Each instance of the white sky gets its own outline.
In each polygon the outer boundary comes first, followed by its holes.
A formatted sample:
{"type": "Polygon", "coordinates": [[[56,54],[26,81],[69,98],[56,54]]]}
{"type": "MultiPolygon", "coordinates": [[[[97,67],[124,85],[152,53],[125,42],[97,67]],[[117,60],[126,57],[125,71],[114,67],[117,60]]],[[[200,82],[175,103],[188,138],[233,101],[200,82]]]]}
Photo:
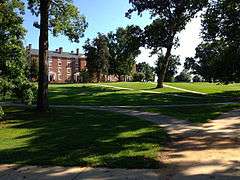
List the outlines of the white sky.
{"type": "MultiPolygon", "coordinates": [[[[179,34],[179,39],[180,47],[179,47],[175,50],[173,50],[172,54],[180,56],[182,66],[178,68],[180,72],[183,68],[183,65],[186,57],[193,57],[195,54],[195,49],[201,42],[202,41],[200,36],[201,28],[201,19],[202,18],[198,17],[194,19],[186,26],[186,29],[179,34]]],[[[141,54],[137,57],[136,61],[139,62],[144,62],[144,61],[148,63],[152,66],[154,66],[157,59],[157,56],[148,57],[150,56],[150,51],[149,49],[141,48],[141,54]]]]}

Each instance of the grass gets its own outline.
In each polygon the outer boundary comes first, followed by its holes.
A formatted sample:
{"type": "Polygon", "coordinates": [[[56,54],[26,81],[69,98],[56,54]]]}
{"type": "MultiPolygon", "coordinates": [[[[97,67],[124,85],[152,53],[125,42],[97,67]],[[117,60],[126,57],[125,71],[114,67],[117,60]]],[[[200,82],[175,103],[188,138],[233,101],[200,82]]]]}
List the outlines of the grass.
{"type": "Polygon", "coordinates": [[[45,114],[39,113],[31,109],[16,108],[12,107],[3,109],[7,115],[4,122],[0,122],[0,164],[12,163],[34,165],[48,165],[71,166],[84,166],[99,167],[122,168],[157,168],[161,165],[157,159],[157,154],[162,148],[167,138],[166,133],[160,128],[150,123],[137,118],[106,112],[88,110],[70,109],[53,109],[45,114]]]}
{"type": "Polygon", "coordinates": [[[159,89],[155,89],[155,85],[151,83],[103,83],[99,85],[108,85],[118,87],[130,88],[133,90],[122,90],[114,88],[97,86],[92,84],[56,85],[49,85],[49,100],[51,104],[79,105],[128,105],[136,106],[141,105],[150,105],[173,104],[186,104],[205,103],[220,102],[233,101],[233,98],[227,98],[217,97],[198,95],[168,88],[159,89]],[[143,92],[147,90],[149,92],[143,92]],[[153,93],[158,92],[160,93],[153,93]]]}
{"type": "Polygon", "coordinates": [[[233,97],[240,97],[240,83],[231,84],[227,85],[214,83],[166,83],[169,85],[185,89],[195,91],[206,93],[212,95],[217,95],[233,97]]]}
{"type": "Polygon", "coordinates": [[[130,82],[120,82],[118,83],[82,84],[49,84],[49,100],[50,104],[57,105],[102,105],[125,106],[161,105],[172,104],[192,104],[213,103],[222,102],[239,101],[240,91],[240,84],[221,85],[206,83],[165,83],[172,86],[180,87],[186,89],[208,93],[208,95],[200,95],[169,88],[156,89],[156,83],[130,82]],[[117,89],[117,87],[129,88],[131,89],[117,89]],[[110,87],[102,87],[106,85],[110,87]]]}
{"type": "Polygon", "coordinates": [[[238,105],[229,105],[201,106],[190,106],[192,107],[186,106],[178,107],[158,108],[149,108],[141,109],[142,111],[158,113],[165,115],[171,116],[176,118],[180,120],[187,120],[193,123],[204,123],[208,122],[208,121],[216,118],[223,113],[226,112],[230,111],[237,108],[240,108],[240,104],[238,105]]]}

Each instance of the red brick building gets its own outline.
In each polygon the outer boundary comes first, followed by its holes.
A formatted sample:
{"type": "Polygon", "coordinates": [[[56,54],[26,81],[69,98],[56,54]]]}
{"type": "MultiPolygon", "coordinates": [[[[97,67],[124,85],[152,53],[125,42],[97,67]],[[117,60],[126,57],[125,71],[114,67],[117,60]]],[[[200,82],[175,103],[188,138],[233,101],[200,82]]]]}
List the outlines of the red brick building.
{"type": "MultiPolygon", "coordinates": [[[[48,55],[49,69],[49,82],[52,83],[64,83],[81,82],[80,74],[79,72],[85,69],[86,69],[86,58],[83,54],[79,53],[79,49],[78,49],[74,52],[69,53],[67,52],[63,52],[63,48],[61,46],[60,48],[55,50],[56,51],[49,51],[48,55]]],[[[38,61],[38,49],[32,49],[32,45],[30,43],[28,47],[27,45],[27,49],[30,59],[31,57],[31,61],[38,61]]]]}

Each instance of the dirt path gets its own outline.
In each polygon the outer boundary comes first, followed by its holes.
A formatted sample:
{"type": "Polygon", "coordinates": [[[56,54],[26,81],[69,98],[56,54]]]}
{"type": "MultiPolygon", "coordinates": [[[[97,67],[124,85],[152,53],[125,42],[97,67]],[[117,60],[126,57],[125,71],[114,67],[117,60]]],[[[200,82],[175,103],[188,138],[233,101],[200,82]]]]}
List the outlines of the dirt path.
{"type": "Polygon", "coordinates": [[[191,177],[191,179],[240,179],[240,110],[236,110],[226,113],[225,113],[218,118],[203,125],[193,125],[185,121],[175,119],[167,116],[163,116],[158,114],[145,112],[141,112],[129,110],[115,109],[115,112],[123,113],[129,115],[138,117],[153,122],[166,129],[172,138],[172,142],[166,150],[159,154],[159,160],[167,166],[160,171],[161,177],[165,177],[167,179],[187,179],[191,177]]]}
{"type": "Polygon", "coordinates": [[[163,152],[159,153],[159,160],[166,165],[163,169],[155,170],[148,169],[140,170],[114,169],[90,168],[86,168],[40,167],[33,166],[25,167],[18,167],[14,165],[4,165],[0,166],[0,179],[83,179],[89,179],[93,180],[106,179],[110,180],[121,179],[150,179],[175,180],[179,179],[184,180],[192,179],[201,180],[209,179],[224,180],[240,180],[240,110],[232,111],[224,114],[217,119],[203,125],[193,125],[185,121],[175,119],[167,116],[163,116],[155,113],[142,112],[118,108],[95,107],[95,109],[101,110],[112,111],[138,117],[153,122],[166,129],[172,138],[172,142],[170,142],[168,147],[163,152]]]}
{"type": "Polygon", "coordinates": [[[181,177],[196,179],[240,179],[240,110],[236,110],[224,114],[217,119],[205,124],[202,126],[195,127],[190,125],[179,126],[172,129],[172,127],[169,129],[173,138],[173,142],[167,151],[160,156],[161,161],[167,165],[165,169],[166,175],[172,179],[177,179],[181,177]]]}

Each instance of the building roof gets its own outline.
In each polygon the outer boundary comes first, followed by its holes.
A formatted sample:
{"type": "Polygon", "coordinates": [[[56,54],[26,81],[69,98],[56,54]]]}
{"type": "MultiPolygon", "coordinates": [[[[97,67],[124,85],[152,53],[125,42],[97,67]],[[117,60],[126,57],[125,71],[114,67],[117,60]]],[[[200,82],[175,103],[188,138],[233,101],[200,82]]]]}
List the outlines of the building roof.
{"type": "MultiPolygon", "coordinates": [[[[49,51],[49,58],[54,57],[65,58],[72,59],[85,58],[85,55],[80,53],[79,54],[75,53],[64,52],[60,53],[59,51],[49,51]]],[[[35,55],[38,56],[39,54],[39,50],[37,49],[31,49],[30,52],[31,55],[35,55]]]]}

